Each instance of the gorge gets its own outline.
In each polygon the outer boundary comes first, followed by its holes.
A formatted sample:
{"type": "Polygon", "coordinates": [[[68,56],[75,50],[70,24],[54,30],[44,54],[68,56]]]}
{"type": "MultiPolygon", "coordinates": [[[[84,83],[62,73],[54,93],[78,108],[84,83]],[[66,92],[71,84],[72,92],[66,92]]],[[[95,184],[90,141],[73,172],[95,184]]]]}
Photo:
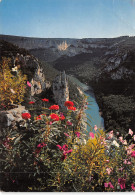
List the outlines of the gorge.
{"type": "MultiPolygon", "coordinates": [[[[46,67],[45,72],[49,69],[53,67],[53,69],[60,71],[65,71],[67,75],[72,75],[78,79],[83,83],[93,88],[97,103],[102,111],[105,125],[105,129],[110,130],[119,131],[124,133],[130,128],[135,129],[134,119],[135,113],[135,90],[134,86],[135,82],[135,37],[126,36],[114,38],[102,38],[94,39],[90,38],[80,39],[60,39],[34,38],[11,36],[4,35],[0,35],[0,40],[4,40],[14,44],[20,47],[27,49],[29,53],[36,57],[41,63],[43,68],[46,67]]],[[[48,73],[45,75],[52,80],[53,74],[48,73]]]]}

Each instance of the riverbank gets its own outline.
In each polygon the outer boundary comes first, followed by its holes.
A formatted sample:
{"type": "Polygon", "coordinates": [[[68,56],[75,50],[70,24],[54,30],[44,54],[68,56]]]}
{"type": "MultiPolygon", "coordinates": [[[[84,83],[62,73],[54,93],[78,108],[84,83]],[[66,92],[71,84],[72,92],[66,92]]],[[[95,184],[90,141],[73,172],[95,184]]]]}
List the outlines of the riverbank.
{"type": "Polygon", "coordinates": [[[129,96],[127,97],[123,95],[114,95],[112,94],[106,95],[102,93],[96,93],[96,99],[103,113],[103,115],[105,122],[105,127],[107,130],[108,131],[114,130],[114,132],[116,132],[118,131],[123,134],[127,133],[128,129],[134,129],[134,120],[135,112],[134,107],[135,109],[135,104],[133,98],[133,96],[129,96]]]}
{"type": "Polygon", "coordinates": [[[87,86],[88,85],[82,83],[76,78],[70,75],[69,77],[71,81],[75,83],[78,87],[80,92],[81,93],[85,94],[87,96],[88,106],[86,110],[86,114],[88,119],[87,120],[88,124],[89,122],[91,126],[91,129],[87,124],[87,129],[88,131],[92,131],[95,124],[100,129],[104,129],[104,120],[101,115],[101,110],[100,112],[99,107],[96,100],[94,92],[92,88],[93,87],[87,86]]]}
{"type": "Polygon", "coordinates": [[[112,130],[115,132],[119,131],[122,134],[128,133],[127,132],[129,128],[134,129],[135,129],[134,117],[135,115],[135,91],[133,87],[133,83],[134,83],[132,80],[127,82],[126,80],[125,82],[122,80],[118,81],[114,81],[106,79],[107,80],[103,79],[97,82],[87,80],[88,85],[92,86],[92,87],[94,91],[94,95],[97,103],[99,107],[99,111],[104,120],[104,127],[108,132],[112,130]]]}

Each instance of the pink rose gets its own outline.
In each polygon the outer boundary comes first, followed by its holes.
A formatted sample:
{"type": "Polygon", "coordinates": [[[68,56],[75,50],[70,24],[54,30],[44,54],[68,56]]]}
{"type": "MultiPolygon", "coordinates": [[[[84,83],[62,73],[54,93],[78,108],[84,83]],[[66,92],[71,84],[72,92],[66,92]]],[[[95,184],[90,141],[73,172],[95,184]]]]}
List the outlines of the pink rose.
{"type": "Polygon", "coordinates": [[[94,138],[94,134],[95,133],[91,132],[89,133],[90,137],[94,138]]]}

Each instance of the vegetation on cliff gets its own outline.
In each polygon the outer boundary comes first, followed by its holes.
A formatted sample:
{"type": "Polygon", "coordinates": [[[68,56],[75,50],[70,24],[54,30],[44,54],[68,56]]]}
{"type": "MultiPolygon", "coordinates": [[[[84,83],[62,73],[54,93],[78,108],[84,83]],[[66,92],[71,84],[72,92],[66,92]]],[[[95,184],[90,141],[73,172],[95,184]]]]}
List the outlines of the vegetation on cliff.
{"type": "Polygon", "coordinates": [[[3,58],[1,63],[0,64],[0,105],[1,103],[0,108],[6,106],[8,106],[10,104],[17,103],[21,103],[24,99],[25,90],[25,86],[27,78],[25,74],[24,76],[19,69],[17,75],[13,75],[11,72],[10,68],[11,60],[8,58],[3,58]]]}
{"type": "Polygon", "coordinates": [[[116,140],[112,130],[107,136],[106,134],[95,127],[94,133],[91,132],[86,136],[81,122],[84,110],[83,107],[87,104],[86,100],[75,107],[72,101],[65,102],[65,111],[63,112],[60,110],[58,105],[49,106],[49,100],[45,98],[38,102],[38,107],[40,107],[40,115],[35,115],[34,109],[35,111],[36,102],[29,102],[30,106],[29,113],[22,113],[22,120],[24,120],[24,126],[21,125],[14,129],[13,127],[4,128],[0,147],[1,159],[1,171],[2,177],[1,186],[3,191],[25,191],[29,192],[33,191],[48,192],[86,192],[93,191],[91,192],[101,191],[99,192],[108,191],[134,191],[135,168],[134,170],[135,156],[134,145],[135,136],[130,128],[129,133],[131,139],[125,140],[123,136],[116,140]]]}
{"type": "MultiPolygon", "coordinates": [[[[112,130],[107,134],[99,129],[95,126],[92,132],[87,133],[82,121],[84,116],[84,113],[88,103],[85,97],[78,104],[75,99],[65,102],[63,110],[57,104],[52,104],[51,100],[44,96],[43,98],[35,97],[35,100],[27,102],[27,109],[30,111],[24,112],[21,115],[22,120],[15,126],[2,127],[1,132],[0,153],[1,157],[0,161],[1,173],[2,177],[1,184],[1,191],[19,191],[32,192],[36,191],[43,192],[98,192],[106,192],[110,191],[112,192],[119,191],[117,192],[134,191],[135,189],[135,166],[135,136],[131,128],[125,137],[119,134],[118,131],[116,135],[112,130]]],[[[28,80],[24,87],[28,95],[31,89],[31,84],[28,80]]],[[[8,97],[9,95],[8,87],[6,91],[8,97]]],[[[7,73],[10,73],[9,69],[5,69],[7,73]]],[[[4,77],[3,79],[4,83],[6,80],[4,77]]],[[[0,99],[0,101],[6,101],[0,99]]]]}

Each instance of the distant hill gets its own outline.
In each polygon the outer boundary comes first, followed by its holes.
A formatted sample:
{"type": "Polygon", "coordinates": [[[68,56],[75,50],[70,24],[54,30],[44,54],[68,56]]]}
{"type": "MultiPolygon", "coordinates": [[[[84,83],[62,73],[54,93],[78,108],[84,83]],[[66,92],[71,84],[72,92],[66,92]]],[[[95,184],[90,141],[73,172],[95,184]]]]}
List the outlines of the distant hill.
{"type": "Polygon", "coordinates": [[[93,50],[100,49],[105,50],[111,47],[113,47],[128,40],[130,46],[132,43],[131,38],[127,36],[123,37],[114,38],[90,38],[80,39],[60,38],[36,38],[24,37],[5,35],[0,35],[0,40],[4,40],[14,44],[20,47],[20,48],[24,48],[28,50],[37,57],[45,61],[53,61],[64,55],[71,57],[82,53],[93,53],[93,50]]]}
{"type": "Polygon", "coordinates": [[[113,79],[120,78],[123,74],[127,76],[126,73],[130,68],[130,74],[133,71],[135,66],[124,61],[131,61],[134,59],[135,43],[135,37],[124,36],[115,38],[91,38],[79,39],[57,38],[34,38],[24,37],[5,35],[0,35],[0,40],[4,40],[14,44],[20,47],[20,48],[24,48],[28,50],[30,54],[31,54],[38,58],[40,61],[49,62],[58,70],[66,70],[68,74],[73,74],[75,75],[85,82],[88,80],[94,80],[102,77],[102,73],[105,74],[113,79]],[[122,70],[120,69],[121,65],[126,69],[122,70]]]}

